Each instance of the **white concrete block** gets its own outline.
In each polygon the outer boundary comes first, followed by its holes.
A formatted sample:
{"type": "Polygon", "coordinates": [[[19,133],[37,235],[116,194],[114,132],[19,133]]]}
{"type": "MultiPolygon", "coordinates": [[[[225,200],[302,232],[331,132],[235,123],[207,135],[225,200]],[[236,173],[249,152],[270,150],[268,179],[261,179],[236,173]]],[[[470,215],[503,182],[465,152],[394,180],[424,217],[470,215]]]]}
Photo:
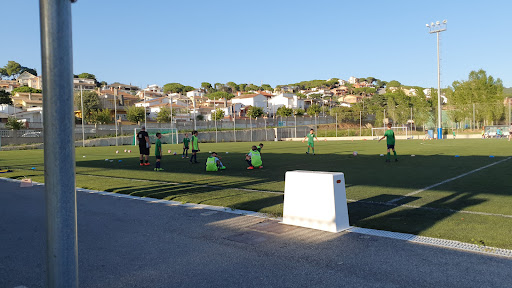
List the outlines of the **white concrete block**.
{"type": "Polygon", "coordinates": [[[285,189],[283,213],[283,222],[281,223],[332,232],[338,232],[350,228],[349,223],[347,203],[346,198],[344,174],[339,172],[301,171],[288,171],[285,175],[285,189]]]}

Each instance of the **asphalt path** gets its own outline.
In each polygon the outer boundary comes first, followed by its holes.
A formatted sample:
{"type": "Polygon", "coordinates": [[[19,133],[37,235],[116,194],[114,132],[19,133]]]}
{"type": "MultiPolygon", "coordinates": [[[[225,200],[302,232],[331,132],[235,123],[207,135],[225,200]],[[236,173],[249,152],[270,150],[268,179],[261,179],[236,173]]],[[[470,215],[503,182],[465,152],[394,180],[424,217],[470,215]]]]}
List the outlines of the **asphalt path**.
{"type": "MultiPolygon", "coordinates": [[[[406,241],[353,233],[331,233],[290,226],[260,218],[130,199],[77,192],[79,252],[79,275],[80,287],[448,287],[512,287],[512,259],[412,243],[406,241]]],[[[44,187],[19,188],[19,184],[0,180],[0,287],[46,287],[44,187]]]]}

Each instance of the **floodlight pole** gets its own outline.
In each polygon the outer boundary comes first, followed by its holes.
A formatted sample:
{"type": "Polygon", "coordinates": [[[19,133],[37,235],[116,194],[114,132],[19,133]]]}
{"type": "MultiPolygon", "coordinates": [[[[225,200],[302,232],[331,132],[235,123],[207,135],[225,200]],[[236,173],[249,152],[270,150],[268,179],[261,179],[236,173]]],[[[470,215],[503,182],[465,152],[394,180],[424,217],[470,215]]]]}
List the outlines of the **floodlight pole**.
{"type": "Polygon", "coordinates": [[[442,111],[441,104],[440,71],[440,56],[439,37],[439,33],[443,31],[446,31],[447,27],[447,22],[445,19],[443,22],[437,21],[436,23],[432,22],[430,25],[426,23],[426,27],[429,28],[429,34],[436,33],[437,39],[437,64],[438,87],[438,118],[437,139],[442,139],[442,111]]]}
{"type": "Polygon", "coordinates": [[[78,260],[76,199],[75,176],[75,163],[73,97],[73,64],[71,3],[76,1],[54,0],[40,0],[40,19],[41,49],[43,84],[45,96],[43,102],[45,135],[44,140],[44,169],[47,237],[46,235],[47,287],[78,287],[78,260]]]}

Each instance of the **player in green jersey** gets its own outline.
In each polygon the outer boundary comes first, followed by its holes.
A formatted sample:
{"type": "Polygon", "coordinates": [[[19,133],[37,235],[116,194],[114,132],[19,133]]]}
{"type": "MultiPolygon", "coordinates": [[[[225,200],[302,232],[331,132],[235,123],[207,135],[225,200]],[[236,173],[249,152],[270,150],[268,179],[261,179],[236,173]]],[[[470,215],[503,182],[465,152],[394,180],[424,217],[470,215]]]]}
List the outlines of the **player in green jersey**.
{"type": "Polygon", "coordinates": [[[161,137],[161,133],[157,132],[156,135],[157,139],[155,143],[155,155],[156,159],[154,171],[163,171],[164,169],[160,167],[161,163],[162,153],[161,140],[160,140],[162,136],[161,137]]]}
{"type": "Polygon", "coordinates": [[[190,138],[188,138],[188,133],[185,133],[185,135],[183,139],[183,149],[182,158],[189,158],[188,156],[188,152],[189,148],[190,138]]]}
{"type": "Polygon", "coordinates": [[[387,125],[388,129],[385,133],[383,137],[379,139],[379,142],[385,138],[387,139],[387,151],[386,162],[390,162],[390,150],[392,150],[394,154],[395,162],[398,162],[396,150],[395,152],[395,136],[393,130],[391,129],[392,125],[393,124],[389,123],[387,125]]]}
{"type": "Polygon", "coordinates": [[[314,146],[314,140],[315,138],[318,142],[319,141],[315,134],[314,133],[314,129],[311,129],[309,135],[308,133],[302,141],[304,143],[305,140],[308,139],[308,152],[307,150],[306,154],[309,154],[310,150],[311,147],[313,154],[314,155],[315,155],[314,146]]]}
{"type": "Polygon", "coordinates": [[[252,146],[251,151],[247,154],[245,159],[247,162],[249,166],[247,169],[262,168],[263,168],[262,162],[261,155],[256,146],[252,146]]]}
{"type": "Polygon", "coordinates": [[[190,163],[199,163],[197,160],[197,153],[200,152],[198,144],[198,131],[193,131],[192,134],[192,140],[191,138],[192,146],[192,156],[190,159],[190,163]]]}
{"type": "Polygon", "coordinates": [[[222,163],[220,160],[221,158],[222,157],[218,156],[216,152],[212,152],[210,157],[207,158],[206,165],[206,171],[218,171],[219,169],[222,170],[226,169],[226,168],[222,163]]]}
{"type": "Polygon", "coordinates": [[[262,153],[261,152],[261,151],[264,145],[263,143],[260,143],[257,148],[258,152],[262,153]]]}

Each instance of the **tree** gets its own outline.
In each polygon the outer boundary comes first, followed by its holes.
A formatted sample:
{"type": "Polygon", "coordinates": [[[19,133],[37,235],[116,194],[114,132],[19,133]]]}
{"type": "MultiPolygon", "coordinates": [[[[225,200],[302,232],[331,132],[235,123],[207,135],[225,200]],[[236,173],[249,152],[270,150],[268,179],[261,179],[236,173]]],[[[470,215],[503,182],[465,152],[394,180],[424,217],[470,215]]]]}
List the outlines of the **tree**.
{"type": "Polygon", "coordinates": [[[9,78],[10,76],[12,80],[13,79],[21,73],[22,67],[20,64],[15,61],[8,61],[8,62],[4,67],[4,72],[9,78]]]}
{"type": "Polygon", "coordinates": [[[284,106],[280,106],[276,111],[276,114],[283,117],[287,117],[292,115],[294,111],[293,110],[292,108],[288,108],[284,106]]]}
{"type": "MultiPolygon", "coordinates": [[[[171,109],[168,107],[162,107],[158,113],[157,112],[157,117],[156,119],[158,123],[167,123],[171,122],[171,109]]],[[[172,109],[172,116],[175,116],[176,114],[176,109],[172,109]]]]}
{"type": "Polygon", "coordinates": [[[104,87],[108,85],[109,84],[105,81],[102,81],[99,83],[101,87],[104,87]]]}
{"type": "Polygon", "coordinates": [[[242,83],[238,85],[238,89],[240,89],[237,91],[243,91],[241,92],[245,91],[245,89],[247,85],[248,84],[242,83]]]}
{"type": "Polygon", "coordinates": [[[467,81],[456,81],[452,83],[453,89],[447,95],[449,98],[449,103],[461,112],[456,117],[459,121],[465,118],[472,118],[472,107],[474,103],[478,105],[476,111],[475,118],[479,121],[485,120],[492,122],[500,120],[504,116],[503,93],[504,88],[501,78],[494,79],[491,75],[487,76],[486,71],[482,69],[476,71],[471,71],[467,81]]]}
{"type": "Polygon", "coordinates": [[[366,81],[368,84],[373,84],[377,79],[373,77],[368,77],[367,76],[366,81]]]}
{"type": "Polygon", "coordinates": [[[246,115],[252,118],[256,118],[261,117],[264,113],[263,109],[259,107],[252,107],[252,106],[247,110],[246,115]]]}
{"type": "Polygon", "coordinates": [[[0,79],[3,79],[4,77],[8,77],[8,76],[7,72],[5,68],[1,68],[0,66],[0,79]]]}
{"type": "Polygon", "coordinates": [[[13,105],[13,101],[12,100],[11,95],[10,93],[5,91],[6,90],[0,90],[0,104],[4,104],[13,105]]]}
{"type": "Polygon", "coordinates": [[[401,83],[395,80],[391,80],[393,81],[389,81],[386,86],[387,88],[394,87],[400,87],[401,85],[401,83]]]}
{"type": "Polygon", "coordinates": [[[207,94],[207,97],[212,100],[217,100],[223,98],[227,99],[228,100],[234,97],[236,97],[232,94],[227,92],[220,91],[216,91],[218,92],[212,92],[214,93],[207,94]]]}
{"type": "Polygon", "coordinates": [[[296,96],[300,99],[305,99],[308,97],[304,94],[300,93],[296,93],[296,96]]]}
{"type": "Polygon", "coordinates": [[[212,113],[212,120],[218,120],[216,121],[223,119],[225,114],[224,110],[223,110],[219,108],[215,110],[216,111],[212,113]]]}
{"type": "MultiPolygon", "coordinates": [[[[92,111],[97,110],[99,109],[100,105],[99,97],[95,91],[84,91],[82,95],[83,101],[83,110],[84,114],[82,117],[86,120],[84,121],[88,122],[92,119],[91,118],[92,111]]],[[[82,110],[80,92],[76,92],[74,96],[74,102],[76,108],[77,106],[77,110],[82,110]]]]}
{"type": "Polygon", "coordinates": [[[179,83],[168,83],[164,85],[163,88],[164,93],[170,93],[168,92],[175,93],[182,93],[185,86],[179,83]]]}
{"type": "Polygon", "coordinates": [[[294,115],[299,116],[303,116],[305,114],[305,110],[301,108],[298,108],[293,110],[294,114],[294,115]]]}
{"type": "Polygon", "coordinates": [[[18,87],[13,89],[12,92],[14,93],[18,92],[19,93],[42,93],[42,91],[41,89],[37,89],[26,86],[21,86],[23,87],[18,87]]]}
{"type": "Polygon", "coordinates": [[[76,78],[90,79],[92,79],[96,80],[96,76],[94,74],[86,73],[82,73],[77,75],[78,77],[76,78]]]}
{"type": "Polygon", "coordinates": [[[35,69],[27,67],[22,66],[20,71],[19,74],[21,74],[26,71],[27,72],[35,76],[37,76],[37,71],[35,69]]]}
{"type": "Polygon", "coordinates": [[[132,122],[133,123],[138,123],[143,120],[145,119],[145,114],[144,116],[145,111],[144,107],[129,106],[125,108],[128,121],[132,122]]]}
{"type": "Polygon", "coordinates": [[[325,82],[325,85],[329,87],[333,88],[338,85],[339,82],[337,81],[340,79],[336,78],[331,78],[331,79],[325,82]]]}
{"type": "Polygon", "coordinates": [[[207,82],[203,82],[202,81],[201,86],[206,92],[207,93],[209,93],[213,92],[213,90],[212,92],[213,88],[211,84],[207,82]]]}
{"type": "Polygon", "coordinates": [[[253,91],[257,91],[260,90],[260,87],[257,86],[253,84],[250,84],[246,86],[244,90],[247,92],[253,91]]]}
{"type": "Polygon", "coordinates": [[[182,93],[187,93],[187,92],[195,90],[195,88],[191,86],[184,86],[182,90],[182,93]]]}
{"type": "Polygon", "coordinates": [[[267,91],[273,91],[273,88],[268,84],[262,84],[261,89],[267,91]]]}
{"type": "Polygon", "coordinates": [[[204,120],[204,116],[202,114],[198,114],[196,117],[197,120],[202,121],[204,120]]]}
{"type": "Polygon", "coordinates": [[[307,114],[311,116],[318,114],[321,112],[321,108],[318,104],[314,104],[310,106],[309,106],[307,110],[307,114]]]}
{"type": "Polygon", "coordinates": [[[90,119],[89,122],[95,124],[107,124],[112,123],[111,109],[103,109],[101,110],[95,110],[91,111],[90,119]]]}
{"type": "Polygon", "coordinates": [[[15,130],[19,130],[23,128],[24,123],[21,121],[13,117],[8,117],[8,119],[5,125],[8,129],[15,130]]]}
{"type": "Polygon", "coordinates": [[[227,82],[226,85],[231,88],[231,92],[233,92],[233,93],[238,91],[239,90],[239,86],[234,82],[227,82]]]}

